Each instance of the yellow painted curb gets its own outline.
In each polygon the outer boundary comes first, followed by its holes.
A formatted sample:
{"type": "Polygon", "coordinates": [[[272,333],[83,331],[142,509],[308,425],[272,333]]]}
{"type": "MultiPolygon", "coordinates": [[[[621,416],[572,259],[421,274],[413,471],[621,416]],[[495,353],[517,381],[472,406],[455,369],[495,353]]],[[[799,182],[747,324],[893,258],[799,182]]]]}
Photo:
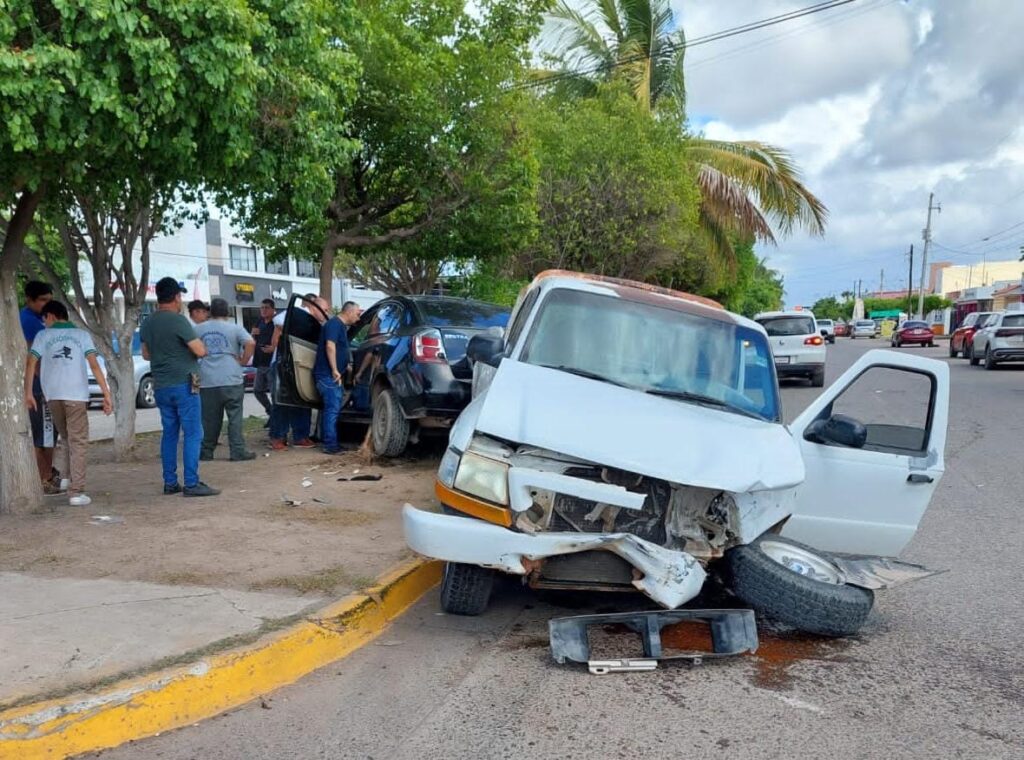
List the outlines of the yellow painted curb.
{"type": "Polygon", "coordinates": [[[416,560],[397,567],[364,593],[353,594],[288,629],[272,635],[251,646],[205,658],[190,665],[168,669],[115,684],[96,693],[80,694],[0,711],[0,760],[33,760],[37,758],[60,758],[114,746],[208,718],[293,682],[324,665],[348,655],[378,636],[392,621],[440,581],[442,564],[438,562],[416,560]]]}

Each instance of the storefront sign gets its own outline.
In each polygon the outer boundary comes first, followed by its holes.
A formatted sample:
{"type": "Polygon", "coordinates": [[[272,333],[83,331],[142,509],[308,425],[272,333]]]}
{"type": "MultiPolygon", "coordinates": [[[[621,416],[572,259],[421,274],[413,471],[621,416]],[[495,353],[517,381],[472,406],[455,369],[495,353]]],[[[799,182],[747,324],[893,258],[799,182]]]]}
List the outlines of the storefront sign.
{"type": "Polygon", "coordinates": [[[235,283],[236,302],[251,302],[255,300],[254,296],[255,292],[254,285],[247,283],[235,283]]]}

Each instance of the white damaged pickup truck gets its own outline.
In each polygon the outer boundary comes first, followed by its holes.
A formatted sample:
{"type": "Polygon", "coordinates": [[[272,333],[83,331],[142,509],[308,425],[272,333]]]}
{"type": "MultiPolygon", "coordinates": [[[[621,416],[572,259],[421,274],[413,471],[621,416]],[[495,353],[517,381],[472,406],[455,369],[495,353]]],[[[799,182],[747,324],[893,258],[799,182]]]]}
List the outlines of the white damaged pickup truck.
{"type": "Polygon", "coordinates": [[[840,637],[858,631],[872,607],[874,590],[928,574],[924,569],[893,559],[912,538],[943,473],[949,390],[948,369],[944,363],[889,351],[869,351],[789,425],[784,425],[770,339],[759,325],[702,298],[632,282],[565,272],[540,274],[519,299],[505,336],[477,336],[468,350],[474,367],[474,399],[455,423],[434,487],[444,514],[406,506],[403,515],[406,541],[418,554],[447,561],[440,602],[450,614],[479,614],[487,608],[496,571],[519,575],[536,588],[639,590],[669,610],[698,595],[709,572],[717,572],[734,595],[768,616],[809,632],[840,637]]]}

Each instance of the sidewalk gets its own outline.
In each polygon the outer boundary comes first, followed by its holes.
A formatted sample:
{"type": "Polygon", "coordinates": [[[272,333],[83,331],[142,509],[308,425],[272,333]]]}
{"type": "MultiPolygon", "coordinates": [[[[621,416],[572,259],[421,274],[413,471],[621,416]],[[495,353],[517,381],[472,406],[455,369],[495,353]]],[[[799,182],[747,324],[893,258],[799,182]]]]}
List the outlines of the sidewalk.
{"type": "Polygon", "coordinates": [[[284,627],[308,612],[374,583],[374,579],[411,556],[401,535],[400,510],[403,503],[431,504],[435,459],[429,455],[405,462],[368,464],[357,454],[331,458],[311,449],[270,454],[263,445],[262,420],[248,420],[249,446],[260,454],[254,462],[229,463],[225,443],[217,448],[217,461],[202,464],[202,478],[224,492],[218,498],[198,499],[162,496],[157,436],[140,436],[138,463],[113,463],[109,443],[93,444],[90,450],[89,492],[95,502],[86,509],[69,507],[64,497],[50,497],[50,512],[26,517],[0,516],[0,708],[92,688],[119,677],[193,660],[284,627]],[[337,481],[355,474],[382,476],[380,481],[337,481]]]}

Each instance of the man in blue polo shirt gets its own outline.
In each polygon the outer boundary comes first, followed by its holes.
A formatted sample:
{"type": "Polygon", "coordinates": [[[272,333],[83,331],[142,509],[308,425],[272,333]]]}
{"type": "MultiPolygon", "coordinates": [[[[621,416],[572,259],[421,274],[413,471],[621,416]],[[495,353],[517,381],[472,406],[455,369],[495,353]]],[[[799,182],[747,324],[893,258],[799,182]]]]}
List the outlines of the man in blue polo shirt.
{"type": "MultiPolygon", "coordinates": [[[[29,412],[30,424],[37,465],[44,492],[48,494],[55,494],[67,489],[68,484],[53,467],[54,451],[58,437],[49,407],[46,403],[37,370],[32,386],[34,405],[29,412]]],[[[43,308],[53,297],[53,290],[50,284],[38,281],[29,281],[24,286],[25,305],[20,311],[20,323],[27,346],[30,348],[38,333],[42,331],[46,326],[41,315],[43,308]]]]}
{"type": "Polygon", "coordinates": [[[344,304],[340,313],[330,318],[322,327],[313,372],[315,381],[323,402],[322,437],[324,452],[328,454],[338,454],[344,450],[338,443],[337,423],[344,401],[343,377],[345,372],[351,369],[351,354],[347,337],[347,329],[358,320],[362,310],[356,303],[349,301],[344,304]]]}

